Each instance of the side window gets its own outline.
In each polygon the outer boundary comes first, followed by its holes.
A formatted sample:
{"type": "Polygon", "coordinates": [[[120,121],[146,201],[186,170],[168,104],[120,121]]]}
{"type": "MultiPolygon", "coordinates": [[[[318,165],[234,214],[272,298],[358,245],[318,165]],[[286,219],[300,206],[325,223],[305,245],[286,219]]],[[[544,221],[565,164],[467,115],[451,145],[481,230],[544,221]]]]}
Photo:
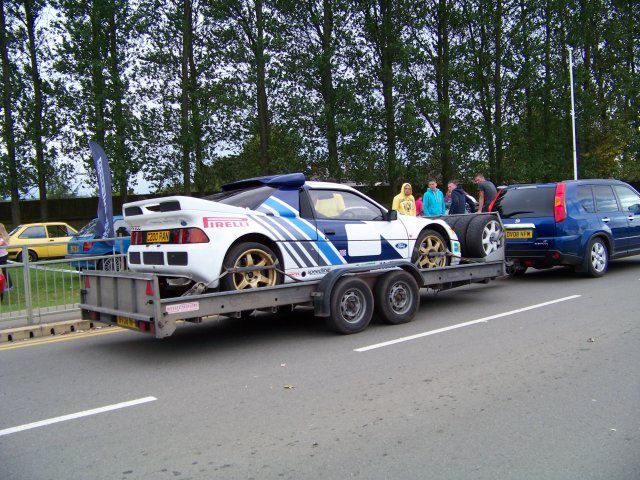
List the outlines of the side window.
{"type": "Polygon", "coordinates": [[[378,220],[382,220],[384,217],[382,210],[376,205],[366,199],[351,192],[343,191],[319,190],[310,190],[309,195],[317,218],[322,219],[349,220],[371,221],[378,220]]]}
{"type": "Polygon", "coordinates": [[[622,211],[629,211],[637,213],[640,213],[640,196],[635,192],[631,189],[625,186],[616,185],[614,188],[619,199],[622,207],[622,211]]]}
{"type": "Polygon", "coordinates": [[[20,236],[20,238],[29,239],[42,239],[46,238],[45,226],[34,226],[26,228],[24,232],[20,236]]]}
{"type": "Polygon", "coordinates": [[[579,185],[577,188],[577,201],[580,207],[586,212],[591,213],[595,212],[595,206],[591,186],[587,185],[579,185]]]}
{"type": "Polygon", "coordinates": [[[605,185],[593,185],[593,190],[596,202],[596,210],[599,212],[611,212],[619,210],[618,205],[611,186],[605,185]]]}
{"type": "Polygon", "coordinates": [[[62,225],[48,225],[47,228],[49,237],[52,238],[64,237],[68,236],[66,227],[62,225]]]}

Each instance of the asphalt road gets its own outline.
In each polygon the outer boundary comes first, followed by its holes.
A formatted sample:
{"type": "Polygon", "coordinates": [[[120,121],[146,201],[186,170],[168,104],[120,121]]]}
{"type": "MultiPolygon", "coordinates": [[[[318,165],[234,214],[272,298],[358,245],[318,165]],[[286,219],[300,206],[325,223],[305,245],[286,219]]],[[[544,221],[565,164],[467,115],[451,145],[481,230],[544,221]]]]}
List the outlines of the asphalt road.
{"type": "Polygon", "coordinates": [[[556,269],[440,293],[423,292],[420,311],[412,323],[396,326],[373,324],[359,335],[341,336],[330,333],[321,321],[302,311],[247,320],[222,320],[207,324],[181,326],[173,337],[160,341],[135,332],[115,330],[45,339],[0,347],[0,479],[14,479],[440,479],[577,479],[636,480],[640,478],[640,258],[614,262],[604,279],[576,278],[570,270],[556,269]]]}

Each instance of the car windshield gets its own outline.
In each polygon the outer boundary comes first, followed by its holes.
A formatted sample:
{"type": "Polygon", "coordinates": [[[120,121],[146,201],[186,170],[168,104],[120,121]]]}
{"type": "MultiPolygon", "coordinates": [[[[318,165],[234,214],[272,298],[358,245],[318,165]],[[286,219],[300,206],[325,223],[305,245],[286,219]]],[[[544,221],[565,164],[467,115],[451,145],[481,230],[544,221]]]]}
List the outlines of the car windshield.
{"type": "Polygon", "coordinates": [[[518,187],[506,190],[505,192],[498,196],[491,211],[497,211],[502,218],[509,218],[516,215],[523,218],[554,216],[553,208],[554,204],[555,190],[552,186],[546,187],[518,187]]]}
{"type": "Polygon", "coordinates": [[[92,220],[79,231],[77,235],[80,236],[85,236],[94,235],[95,233],[95,229],[98,222],[98,218],[95,218],[92,220]]]}
{"type": "Polygon", "coordinates": [[[261,205],[265,200],[271,196],[276,189],[268,186],[260,186],[248,188],[221,192],[205,197],[205,199],[229,205],[251,209],[255,209],[261,205]]]}

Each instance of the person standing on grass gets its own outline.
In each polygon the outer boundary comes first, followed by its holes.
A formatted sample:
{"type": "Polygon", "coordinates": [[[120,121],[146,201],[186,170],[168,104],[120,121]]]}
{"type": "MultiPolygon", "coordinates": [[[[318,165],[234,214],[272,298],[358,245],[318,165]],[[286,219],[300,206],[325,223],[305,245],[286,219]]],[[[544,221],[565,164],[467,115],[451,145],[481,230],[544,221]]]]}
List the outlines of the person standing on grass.
{"type": "Polygon", "coordinates": [[[445,206],[444,195],[437,187],[437,182],[435,178],[430,178],[428,184],[428,188],[423,197],[424,212],[425,216],[439,216],[445,214],[445,206]]]}
{"type": "Polygon", "coordinates": [[[5,247],[9,245],[10,238],[3,223],[0,223],[0,264],[2,267],[2,272],[5,278],[6,291],[13,289],[11,278],[8,272],[8,269],[3,266],[6,265],[8,258],[8,252],[5,247]]]}

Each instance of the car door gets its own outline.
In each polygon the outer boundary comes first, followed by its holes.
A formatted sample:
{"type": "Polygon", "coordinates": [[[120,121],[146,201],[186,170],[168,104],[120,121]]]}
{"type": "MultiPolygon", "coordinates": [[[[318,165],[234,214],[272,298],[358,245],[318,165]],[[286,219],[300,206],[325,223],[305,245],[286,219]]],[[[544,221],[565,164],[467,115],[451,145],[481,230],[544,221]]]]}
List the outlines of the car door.
{"type": "Polygon", "coordinates": [[[323,244],[330,245],[335,252],[347,263],[377,262],[407,258],[408,254],[408,239],[406,229],[400,220],[386,221],[385,212],[380,206],[353,192],[340,190],[309,190],[309,195],[314,212],[319,244],[322,252],[323,244]]]}
{"type": "Polygon", "coordinates": [[[609,228],[614,241],[614,252],[621,252],[626,250],[628,246],[628,224],[627,215],[621,210],[611,185],[592,185],[597,217],[603,228],[609,228]]]}
{"type": "Polygon", "coordinates": [[[623,214],[626,218],[628,223],[628,231],[626,249],[632,251],[640,251],[640,195],[633,189],[625,185],[615,185],[614,189],[618,198],[623,214]]]}
{"type": "Polygon", "coordinates": [[[46,225],[48,239],[47,256],[50,257],[64,257],[67,252],[67,244],[70,239],[70,236],[65,225],[60,224],[46,225]]]}

